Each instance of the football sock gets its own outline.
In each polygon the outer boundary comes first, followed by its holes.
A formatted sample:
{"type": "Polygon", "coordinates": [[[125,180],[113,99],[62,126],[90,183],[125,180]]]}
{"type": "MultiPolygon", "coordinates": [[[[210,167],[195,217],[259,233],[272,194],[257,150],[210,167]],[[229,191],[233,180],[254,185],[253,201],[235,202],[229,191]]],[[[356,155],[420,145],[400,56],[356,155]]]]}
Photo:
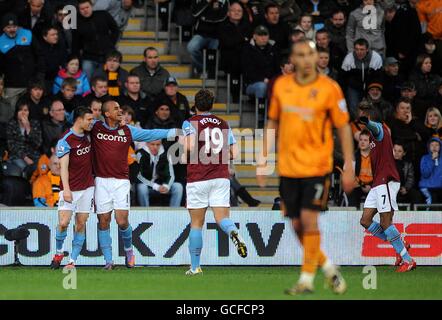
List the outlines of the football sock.
{"type": "Polygon", "coordinates": [[[191,228],[189,236],[189,247],[188,245],[190,255],[191,257],[191,269],[194,270],[199,267],[200,267],[200,256],[203,244],[202,234],[202,230],[200,229],[191,228]]]}
{"type": "Polygon", "coordinates": [[[410,262],[412,261],[412,259],[405,247],[401,238],[401,235],[397,229],[394,225],[391,225],[384,231],[387,236],[388,241],[391,243],[395,250],[405,261],[410,262]]]}
{"type": "Polygon", "coordinates": [[[99,244],[105,259],[106,263],[112,263],[112,240],[110,234],[110,229],[106,229],[108,230],[98,230],[98,236],[99,244]]]}
{"type": "Polygon", "coordinates": [[[85,235],[84,233],[74,232],[74,237],[72,243],[72,248],[71,259],[75,262],[77,259],[82,249],[85,239],[85,235]]]}
{"type": "Polygon", "coordinates": [[[224,218],[224,219],[220,221],[219,225],[224,232],[229,235],[233,231],[238,231],[238,230],[235,225],[233,221],[229,218],[224,218]]]}
{"type": "Polygon", "coordinates": [[[62,232],[58,229],[60,228],[58,226],[56,229],[56,246],[57,254],[59,254],[63,253],[63,247],[64,241],[67,235],[67,230],[66,230],[62,232]]]}
{"type": "MultiPolygon", "coordinates": [[[[323,249],[320,249],[318,261],[318,266],[322,267],[322,268],[325,272],[324,267],[326,268],[328,267],[324,265],[326,264],[328,263],[332,265],[333,265],[328,259],[327,257],[322,250],[323,249]]],[[[299,240],[302,246],[303,246],[303,240],[302,236],[301,238],[298,237],[299,240]]]]}
{"type": "Polygon", "coordinates": [[[131,250],[132,248],[132,228],[130,224],[126,230],[123,230],[119,228],[119,232],[122,238],[124,245],[124,250],[127,251],[131,250]]]}
{"type": "Polygon", "coordinates": [[[303,243],[304,251],[303,264],[301,269],[302,273],[315,274],[317,269],[320,253],[320,235],[319,231],[313,231],[311,232],[305,232],[303,236],[303,243]]]}
{"type": "Polygon", "coordinates": [[[374,221],[372,223],[367,230],[375,236],[385,241],[387,241],[387,236],[385,232],[383,230],[380,224],[374,221]]]}

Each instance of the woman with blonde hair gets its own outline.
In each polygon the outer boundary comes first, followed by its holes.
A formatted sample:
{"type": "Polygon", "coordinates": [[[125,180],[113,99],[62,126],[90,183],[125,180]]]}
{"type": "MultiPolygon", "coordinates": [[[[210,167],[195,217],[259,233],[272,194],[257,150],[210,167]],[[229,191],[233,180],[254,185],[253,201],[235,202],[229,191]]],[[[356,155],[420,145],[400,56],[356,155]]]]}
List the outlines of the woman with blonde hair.
{"type": "Polygon", "coordinates": [[[441,113],[439,109],[435,107],[429,107],[426,113],[425,120],[424,124],[428,132],[428,136],[424,137],[426,142],[427,141],[432,137],[438,137],[440,140],[442,137],[442,117],[441,113]]]}

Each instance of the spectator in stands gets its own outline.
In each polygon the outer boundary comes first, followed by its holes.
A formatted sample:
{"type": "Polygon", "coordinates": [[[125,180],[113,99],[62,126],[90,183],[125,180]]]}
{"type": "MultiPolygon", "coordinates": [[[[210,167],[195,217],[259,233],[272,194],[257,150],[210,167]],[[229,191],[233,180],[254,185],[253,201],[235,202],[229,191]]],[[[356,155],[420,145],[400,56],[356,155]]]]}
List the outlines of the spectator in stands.
{"type": "MultiPolygon", "coordinates": [[[[178,124],[175,121],[171,116],[171,112],[169,106],[166,104],[162,104],[164,105],[159,105],[155,107],[153,117],[149,119],[146,125],[147,130],[148,129],[166,129],[179,128],[178,124]]],[[[169,146],[165,146],[167,150],[169,146]]]]}
{"type": "Polygon", "coordinates": [[[411,102],[413,104],[417,93],[416,88],[414,82],[410,81],[405,81],[401,86],[400,96],[404,98],[408,98],[411,102]]]}
{"type": "Polygon", "coordinates": [[[252,40],[243,48],[242,55],[243,74],[246,87],[246,94],[260,99],[266,97],[267,87],[269,80],[279,72],[279,59],[278,54],[275,48],[269,40],[269,32],[267,28],[263,26],[259,26],[255,28],[252,40]]]}
{"type": "Polygon", "coordinates": [[[66,64],[64,69],[60,69],[56,78],[55,77],[54,85],[52,89],[52,94],[57,94],[60,90],[64,79],[69,78],[74,78],[77,83],[77,89],[75,93],[77,95],[85,96],[89,94],[91,90],[90,87],[89,81],[86,75],[80,68],[80,61],[77,55],[70,55],[66,60],[66,64]]]}
{"type": "Polygon", "coordinates": [[[321,29],[316,32],[315,40],[317,47],[325,49],[329,51],[329,64],[333,70],[339,70],[342,65],[343,60],[346,54],[346,51],[342,51],[339,47],[330,41],[330,37],[328,31],[325,29],[321,29]]]}
{"type": "Polygon", "coordinates": [[[52,17],[48,5],[44,0],[28,0],[28,2],[22,11],[18,15],[18,24],[22,27],[26,29],[31,30],[35,39],[41,40],[42,34],[43,29],[49,25],[50,25],[52,17]]]}
{"type": "Polygon", "coordinates": [[[66,61],[67,51],[64,43],[59,41],[58,29],[53,26],[44,26],[42,32],[42,39],[40,47],[41,52],[41,56],[44,57],[45,69],[45,76],[46,88],[48,92],[53,88],[54,81],[58,74],[61,68],[65,65],[66,61]]]}
{"type": "Polygon", "coordinates": [[[398,8],[394,3],[387,6],[385,13],[385,29],[386,51],[386,56],[399,59],[402,71],[408,73],[412,68],[418,52],[418,45],[421,41],[421,29],[416,10],[407,5],[403,5],[398,8]]]}
{"type": "Polygon", "coordinates": [[[13,13],[8,13],[3,16],[1,23],[1,29],[3,33],[0,37],[0,73],[4,74],[5,88],[5,96],[10,102],[14,106],[18,98],[26,89],[28,81],[35,76],[41,79],[44,79],[44,65],[42,57],[38,53],[38,49],[37,42],[33,39],[31,31],[23,28],[18,27],[17,17],[13,13]]]}
{"type": "Polygon", "coordinates": [[[31,176],[36,167],[36,164],[40,156],[39,148],[40,148],[42,141],[41,130],[39,122],[34,119],[29,119],[29,106],[23,102],[17,104],[14,116],[9,122],[7,128],[7,141],[9,153],[9,159],[22,170],[24,176],[27,178],[31,176]]]}
{"type": "Polygon", "coordinates": [[[363,0],[336,0],[336,3],[338,7],[338,9],[342,10],[345,14],[347,16],[354,10],[361,5],[362,1],[363,0]]]}
{"type": "Polygon", "coordinates": [[[283,57],[280,61],[280,72],[279,72],[274,76],[270,79],[267,85],[267,98],[270,102],[273,91],[273,88],[276,81],[281,75],[293,74],[294,70],[294,67],[289,60],[289,57],[283,57]]]}
{"type": "Polygon", "coordinates": [[[40,175],[32,185],[32,194],[35,207],[56,207],[58,203],[59,198],[60,186],[60,160],[55,154],[50,157],[49,172],[48,170],[47,174],[40,175]]]}
{"type": "Polygon", "coordinates": [[[54,96],[52,100],[60,100],[64,106],[66,112],[71,113],[75,109],[80,106],[84,105],[84,99],[79,95],[74,94],[77,90],[77,82],[73,77],[64,79],[61,87],[61,91],[54,96]]]}
{"type": "Polygon", "coordinates": [[[105,63],[102,67],[97,68],[94,72],[93,77],[99,77],[107,79],[108,87],[108,94],[113,97],[117,97],[121,95],[124,89],[124,85],[127,81],[128,71],[127,71],[121,67],[122,59],[123,57],[120,51],[112,50],[106,54],[105,63]]]}
{"type": "Polygon", "coordinates": [[[29,110],[29,119],[35,119],[40,121],[48,115],[51,102],[49,98],[45,97],[45,84],[42,80],[36,79],[32,79],[29,83],[27,92],[19,98],[19,103],[24,103],[28,106],[29,110]]]}
{"type": "Polygon", "coordinates": [[[367,195],[371,188],[371,184],[373,180],[373,175],[371,166],[370,151],[370,133],[367,129],[363,129],[359,134],[358,149],[355,153],[355,188],[351,193],[347,195],[348,199],[348,206],[355,207],[359,208],[363,196],[367,195]]]}
{"type": "Polygon", "coordinates": [[[439,85],[441,77],[433,73],[432,72],[432,62],[430,57],[426,54],[422,54],[417,57],[416,63],[416,68],[410,76],[410,80],[414,82],[416,86],[417,93],[415,99],[415,114],[419,119],[423,120],[427,109],[431,105],[432,101],[436,98],[439,85]]]}
{"type": "Polygon", "coordinates": [[[257,24],[262,18],[261,5],[261,1],[259,0],[239,0],[239,2],[244,11],[243,18],[245,20],[252,26],[257,24]]]}
{"type": "Polygon", "coordinates": [[[6,124],[13,116],[14,114],[14,109],[11,105],[8,100],[5,99],[3,94],[4,92],[4,80],[3,75],[0,74],[0,123],[6,124]]]}
{"type": "Polygon", "coordinates": [[[426,0],[420,0],[416,5],[418,16],[422,26],[422,29],[431,34],[435,42],[436,47],[435,50],[435,54],[437,62],[436,64],[440,66],[442,65],[442,20],[440,12],[441,10],[441,6],[440,1],[426,0]]]}
{"type": "Polygon", "coordinates": [[[336,81],[338,80],[338,74],[336,70],[331,66],[330,65],[330,54],[329,50],[321,47],[319,47],[318,50],[319,59],[318,62],[318,66],[319,72],[328,76],[336,81]]]}
{"type": "Polygon", "coordinates": [[[423,142],[424,141],[428,141],[432,137],[437,137],[442,140],[442,118],[441,113],[439,109],[435,107],[431,107],[427,110],[424,124],[427,132],[427,135],[422,135],[423,142]]]}
{"type": "Polygon", "coordinates": [[[332,13],[331,18],[325,21],[325,28],[328,32],[330,37],[330,41],[342,51],[340,52],[347,52],[346,37],[346,18],[345,14],[342,10],[338,9],[332,13]]]}
{"type": "Polygon", "coordinates": [[[149,47],[144,50],[143,57],[144,55],[144,61],[138,66],[132,69],[130,73],[138,76],[140,80],[141,84],[141,89],[146,95],[150,102],[153,102],[157,95],[162,91],[165,80],[170,76],[169,72],[159,64],[159,55],[158,50],[152,47],[149,47]]]}
{"type": "Polygon", "coordinates": [[[313,17],[309,14],[305,13],[301,15],[299,23],[295,28],[296,30],[300,30],[304,32],[306,38],[312,40],[312,41],[316,41],[316,31],[313,26],[313,17]]]}
{"type": "Polygon", "coordinates": [[[171,112],[171,116],[177,124],[180,129],[183,122],[189,118],[190,118],[190,108],[188,100],[184,95],[179,92],[179,89],[177,79],[173,77],[170,77],[166,80],[163,92],[158,96],[153,105],[168,105],[171,112]]]}
{"type": "Polygon", "coordinates": [[[137,160],[140,167],[140,171],[138,175],[138,179],[141,183],[137,184],[138,198],[139,206],[149,206],[150,202],[149,200],[152,195],[170,195],[169,207],[180,207],[181,201],[183,194],[183,187],[180,183],[173,181],[175,180],[174,171],[171,158],[168,155],[164,146],[162,145],[161,140],[157,140],[148,143],[141,149],[137,151],[137,160]]]}
{"type": "Polygon", "coordinates": [[[382,121],[385,121],[393,116],[394,109],[390,103],[383,98],[383,85],[377,82],[373,82],[368,85],[367,91],[367,95],[365,99],[371,103],[375,107],[379,113],[382,121]]]}
{"type": "Polygon", "coordinates": [[[369,49],[368,41],[364,39],[359,39],[354,42],[354,50],[348,53],[343,62],[342,66],[344,82],[346,89],[346,97],[349,108],[350,115],[354,117],[357,105],[362,99],[368,83],[373,79],[379,78],[382,71],[382,57],[375,51],[369,49]]]}
{"type": "Polygon", "coordinates": [[[334,1],[320,0],[302,0],[300,3],[301,11],[310,14],[313,18],[313,25],[315,30],[319,30],[323,28],[326,20],[330,17],[336,8],[334,1]]]}
{"type": "Polygon", "coordinates": [[[368,43],[370,48],[385,57],[385,48],[386,50],[384,31],[385,33],[384,10],[379,5],[375,5],[375,0],[363,0],[363,4],[358,8],[352,11],[348,19],[346,30],[347,47],[348,51],[352,51],[354,48],[354,43],[356,39],[365,39],[368,43]],[[376,10],[376,19],[372,19],[370,23],[365,22],[366,13],[364,13],[364,6],[375,6],[376,10]]]}
{"type": "Polygon", "coordinates": [[[265,8],[269,4],[276,4],[279,8],[279,13],[280,19],[282,23],[290,25],[291,27],[295,27],[299,20],[302,11],[299,6],[296,2],[296,0],[264,0],[261,5],[265,8]]]}
{"type": "Polygon", "coordinates": [[[108,93],[108,83],[106,79],[102,77],[94,77],[91,81],[91,87],[92,91],[86,97],[85,95],[84,101],[85,105],[90,105],[90,104],[93,99],[97,99],[101,101],[103,103],[111,99],[110,95],[108,93]]]}
{"type": "Polygon", "coordinates": [[[204,0],[192,0],[192,15],[196,21],[194,25],[194,35],[187,45],[187,49],[191,56],[195,75],[201,74],[203,70],[203,48],[214,49],[218,49],[218,44],[217,33],[218,27],[227,17],[227,12],[229,4],[229,0],[212,0],[208,1],[204,0]]]}
{"type": "Polygon", "coordinates": [[[47,153],[43,153],[38,160],[36,169],[33,173],[32,176],[29,181],[31,185],[35,182],[38,177],[42,175],[47,174],[49,170],[50,160],[51,156],[55,154],[57,142],[58,142],[58,137],[51,142],[51,146],[47,153]]]}
{"type": "Polygon", "coordinates": [[[59,41],[63,43],[64,44],[69,55],[72,54],[73,31],[71,28],[65,28],[64,29],[63,22],[69,13],[69,11],[65,9],[65,5],[64,4],[60,4],[56,6],[54,14],[53,25],[57,28],[59,37],[59,41]]]}
{"type": "Polygon", "coordinates": [[[436,45],[435,41],[431,34],[427,32],[423,36],[423,43],[424,41],[423,47],[421,51],[429,56],[430,56],[432,63],[432,70],[440,76],[442,76],[442,61],[437,58],[436,45]]]}
{"type": "MultiPolygon", "coordinates": [[[[232,3],[229,8],[228,13],[228,19],[219,26],[218,31],[220,55],[220,69],[231,75],[231,79],[239,79],[241,72],[241,60],[237,58],[240,57],[242,49],[247,42],[250,41],[252,31],[252,27],[250,23],[247,19],[243,19],[243,9],[239,3],[232,3]]],[[[239,90],[234,91],[232,89],[232,97],[239,97],[239,90]]]]}
{"type": "Polygon", "coordinates": [[[288,24],[282,22],[280,18],[280,11],[279,6],[273,3],[271,3],[265,6],[265,12],[264,16],[265,20],[263,24],[267,29],[269,34],[270,39],[274,41],[274,46],[280,50],[287,50],[289,44],[288,42],[290,31],[288,24]]]}
{"type": "Polygon", "coordinates": [[[54,100],[51,105],[49,112],[49,118],[43,120],[41,124],[42,132],[42,150],[44,153],[48,153],[51,146],[51,142],[55,139],[59,138],[63,132],[67,130],[70,127],[65,118],[65,108],[60,100],[54,100]]]}
{"type": "Polygon", "coordinates": [[[89,106],[93,114],[94,119],[99,121],[104,120],[103,116],[102,115],[102,102],[98,99],[92,99],[91,104],[90,102],[89,106]]]}
{"type": "Polygon", "coordinates": [[[78,0],[78,8],[77,29],[74,30],[73,45],[73,53],[77,54],[81,53],[82,63],[82,69],[90,80],[96,68],[99,68],[105,61],[105,57],[108,52],[114,49],[120,33],[120,31],[115,21],[109,13],[105,11],[93,11],[92,0],[78,0]]]}
{"type": "Polygon", "coordinates": [[[401,142],[395,142],[393,148],[393,155],[395,159],[397,169],[399,173],[401,186],[397,196],[397,203],[408,203],[415,204],[421,202],[421,197],[419,191],[414,187],[415,183],[415,177],[414,166],[410,161],[404,160],[406,154],[406,150],[401,142]]]}
{"type": "Polygon", "coordinates": [[[134,110],[136,119],[139,120],[141,126],[144,127],[150,115],[149,110],[150,101],[146,97],[145,93],[141,91],[140,79],[137,75],[129,74],[126,80],[125,85],[125,92],[120,96],[118,100],[121,105],[125,105],[129,106],[134,110]]]}
{"type": "Polygon", "coordinates": [[[421,160],[420,166],[421,172],[421,179],[419,185],[420,190],[424,196],[426,204],[441,203],[442,201],[442,168],[441,141],[438,137],[433,137],[428,143],[428,154],[424,155],[421,160]]]}
{"type": "Polygon", "coordinates": [[[100,10],[109,12],[114,19],[117,25],[121,32],[123,32],[125,28],[132,13],[133,4],[133,0],[96,0],[93,7],[93,11],[100,11],[100,10]]]}
{"type": "Polygon", "coordinates": [[[386,100],[392,104],[394,104],[400,96],[400,92],[402,83],[404,82],[402,77],[399,72],[399,62],[396,58],[392,57],[386,57],[384,65],[384,71],[382,79],[383,85],[383,95],[386,100]]]}
{"type": "Polygon", "coordinates": [[[434,100],[432,105],[436,106],[440,110],[442,111],[442,82],[441,80],[438,87],[437,96],[434,100]]]}
{"type": "Polygon", "coordinates": [[[416,166],[420,157],[424,152],[425,144],[420,133],[426,132],[422,124],[414,119],[412,115],[412,108],[411,101],[407,98],[400,98],[396,106],[394,117],[387,122],[391,132],[392,140],[395,141],[401,140],[404,144],[405,149],[408,150],[407,155],[409,160],[416,166]]]}

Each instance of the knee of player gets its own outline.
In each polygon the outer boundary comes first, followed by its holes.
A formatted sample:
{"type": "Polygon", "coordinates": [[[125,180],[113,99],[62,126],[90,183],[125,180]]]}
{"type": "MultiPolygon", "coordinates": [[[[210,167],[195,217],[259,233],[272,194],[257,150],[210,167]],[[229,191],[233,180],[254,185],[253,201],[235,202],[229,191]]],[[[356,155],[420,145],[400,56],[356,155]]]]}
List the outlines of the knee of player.
{"type": "Polygon", "coordinates": [[[62,232],[63,231],[67,230],[68,226],[69,226],[70,222],[69,220],[61,220],[59,223],[59,228],[62,232]]]}
{"type": "Polygon", "coordinates": [[[372,222],[367,219],[363,217],[361,217],[360,222],[361,226],[362,226],[366,229],[368,229],[371,224],[371,223],[372,222]]]}

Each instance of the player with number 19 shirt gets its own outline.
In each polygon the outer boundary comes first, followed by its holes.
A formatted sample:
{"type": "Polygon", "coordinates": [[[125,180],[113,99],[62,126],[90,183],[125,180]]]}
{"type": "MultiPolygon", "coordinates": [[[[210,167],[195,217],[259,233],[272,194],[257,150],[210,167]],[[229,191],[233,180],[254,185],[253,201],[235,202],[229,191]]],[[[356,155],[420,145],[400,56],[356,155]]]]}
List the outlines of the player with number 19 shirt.
{"type": "Polygon", "coordinates": [[[185,138],[184,145],[185,152],[189,154],[187,169],[187,184],[186,189],[187,205],[191,218],[191,228],[189,236],[189,251],[191,258],[191,268],[185,274],[190,275],[196,275],[202,273],[200,266],[200,256],[202,248],[202,229],[207,208],[211,206],[216,221],[224,232],[230,236],[241,257],[247,257],[247,249],[244,242],[238,233],[238,229],[229,217],[230,199],[230,184],[228,168],[230,160],[234,158],[236,141],[227,122],[210,113],[213,105],[213,94],[208,90],[199,90],[195,97],[196,115],[183,123],[183,129],[185,138]]]}

